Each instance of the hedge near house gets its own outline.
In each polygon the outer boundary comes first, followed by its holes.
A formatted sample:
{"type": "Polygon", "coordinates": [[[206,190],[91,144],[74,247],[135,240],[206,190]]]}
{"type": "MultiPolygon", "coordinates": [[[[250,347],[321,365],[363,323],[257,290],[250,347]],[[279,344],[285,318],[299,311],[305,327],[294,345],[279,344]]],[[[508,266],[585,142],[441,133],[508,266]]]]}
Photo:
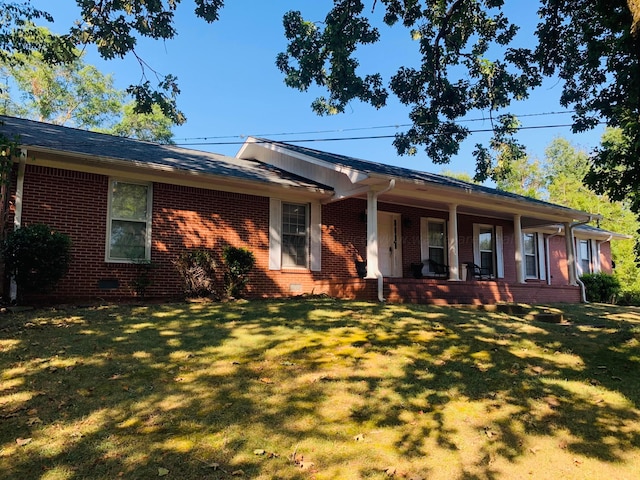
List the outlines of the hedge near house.
{"type": "Polygon", "coordinates": [[[8,234],[7,238],[2,247],[2,254],[5,264],[5,271],[14,278],[17,285],[19,298],[30,293],[45,293],[51,290],[57,283],[67,273],[71,259],[71,241],[68,235],[58,232],[43,223],[23,227],[8,234]]]}

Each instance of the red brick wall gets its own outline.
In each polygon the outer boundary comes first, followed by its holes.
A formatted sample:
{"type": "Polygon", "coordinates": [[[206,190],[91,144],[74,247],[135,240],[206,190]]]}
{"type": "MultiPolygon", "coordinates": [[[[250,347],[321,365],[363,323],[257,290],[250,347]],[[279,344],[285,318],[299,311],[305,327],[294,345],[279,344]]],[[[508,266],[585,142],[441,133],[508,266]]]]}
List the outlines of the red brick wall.
{"type": "MultiPolygon", "coordinates": [[[[375,285],[357,279],[355,261],[366,258],[366,200],[350,199],[322,206],[322,271],[296,270],[269,271],[268,266],[269,197],[265,196],[231,193],[154,182],[153,187],[152,285],[147,290],[148,297],[176,297],[182,294],[181,281],[172,262],[187,248],[212,248],[219,256],[224,245],[247,247],[255,254],[257,262],[249,283],[249,295],[261,297],[306,293],[343,292],[345,296],[357,295],[359,291],[375,297],[375,285]]],[[[132,283],[139,267],[130,264],[108,263],[104,261],[105,251],[109,180],[108,176],[28,165],[25,174],[22,224],[45,223],[71,236],[73,258],[69,274],[59,284],[53,299],[82,298],[114,298],[132,296],[132,283]],[[99,289],[99,280],[114,279],[119,282],[119,289],[99,289]]],[[[380,202],[379,210],[401,214],[404,278],[411,278],[410,264],[421,260],[420,241],[420,217],[448,219],[448,212],[428,210],[380,202]]],[[[506,284],[516,280],[514,253],[513,227],[511,222],[464,215],[459,215],[459,262],[473,261],[473,223],[479,223],[503,226],[503,250],[506,284]]],[[[566,284],[566,263],[552,269],[553,284],[566,284]]],[[[564,237],[557,237],[552,240],[552,250],[558,247],[564,252],[564,237]]],[[[552,295],[553,291],[542,290],[537,293],[542,298],[552,295]]],[[[474,289],[473,284],[467,283],[454,291],[474,289]]]]}
{"type": "Polygon", "coordinates": [[[601,242],[600,245],[600,257],[601,271],[604,273],[611,274],[613,273],[611,251],[611,246],[610,242],[601,242]]]}
{"type": "Polygon", "coordinates": [[[565,236],[555,236],[550,238],[549,238],[550,262],[551,284],[554,285],[568,285],[568,273],[565,236]]]}

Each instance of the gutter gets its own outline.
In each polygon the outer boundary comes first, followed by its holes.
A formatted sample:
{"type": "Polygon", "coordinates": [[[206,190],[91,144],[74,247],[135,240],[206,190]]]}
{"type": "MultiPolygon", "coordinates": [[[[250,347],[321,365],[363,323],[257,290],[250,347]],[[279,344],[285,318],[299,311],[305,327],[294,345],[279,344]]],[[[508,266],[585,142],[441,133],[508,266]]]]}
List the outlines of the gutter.
{"type": "MultiPolygon", "coordinates": [[[[586,298],[586,289],[584,284],[578,276],[577,268],[577,264],[574,253],[573,263],[574,275],[578,284],[581,289],[581,302],[585,304],[589,303],[586,298]]],[[[594,217],[593,215],[589,215],[589,220],[580,222],[576,222],[569,225],[569,230],[565,235],[571,235],[570,239],[574,240],[573,233],[573,229],[579,226],[584,225],[592,221],[594,217]]],[[[572,247],[575,251],[575,242],[572,241],[572,247]]]]}
{"type": "MultiPolygon", "coordinates": [[[[385,301],[383,289],[383,276],[379,269],[379,261],[376,270],[375,275],[377,279],[377,286],[378,298],[379,302],[384,303],[385,301]]],[[[376,206],[376,215],[377,213],[377,202],[378,198],[381,194],[386,193],[391,190],[395,187],[395,179],[391,179],[388,186],[384,189],[380,191],[373,194],[373,200],[376,206]]],[[[377,221],[376,223],[376,239],[378,234],[377,221]]]]}

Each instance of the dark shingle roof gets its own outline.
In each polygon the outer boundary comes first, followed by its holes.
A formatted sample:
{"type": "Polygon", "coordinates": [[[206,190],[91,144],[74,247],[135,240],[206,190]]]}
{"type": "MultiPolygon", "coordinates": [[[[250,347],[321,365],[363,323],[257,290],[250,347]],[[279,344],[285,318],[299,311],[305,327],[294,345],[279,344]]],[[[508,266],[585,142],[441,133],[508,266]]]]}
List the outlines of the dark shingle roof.
{"type": "Polygon", "coordinates": [[[142,167],[166,169],[178,171],[194,172],[209,175],[221,176],[291,187],[326,190],[330,188],[256,161],[244,160],[212,153],[147,142],[121,137],[0,115],[0,132],[11,139],[16,138],[20,146],[44,149],[57,152],[67,152],[101,159],[107,161],[121,161],[130,162],[142,167]]]}
{"type": "Polygon", "coordinates": [[[431,184],[461,189],[470,192],[497,196],[514,200],[529,202],[542,206],[571,211],[575,211],[567,207],[501,190],[456,179],[451,177],[405,168],[378,163],[347,156],[321,151],[297,145],[274,141],[262,138],[256,138],[257,142],[262,142],[275,145],[287,150],[312,157],[326,162],[356,170],[371,175],[376,175],[394,178],[401,181],[431,184]]]}

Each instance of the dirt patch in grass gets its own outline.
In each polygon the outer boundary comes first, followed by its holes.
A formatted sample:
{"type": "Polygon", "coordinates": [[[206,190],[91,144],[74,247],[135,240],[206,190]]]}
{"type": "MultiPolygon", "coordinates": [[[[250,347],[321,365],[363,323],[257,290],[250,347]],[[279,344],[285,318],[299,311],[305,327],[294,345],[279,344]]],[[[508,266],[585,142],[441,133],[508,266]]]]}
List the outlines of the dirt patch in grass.
{"type": "Polygon", "coordinates": [[[359,479],[364,478],[462,479],[535,478],[540,479],[635,478],[640,468],[640,313],[637,309],[596,305],[558,306],[569,324],[559,325],[533,321],[506,313],[454,308],[341,302],[326,298],[302,300],[51,309],[0,316],[0,478],[76,479],[153,478],[359,479]]]}

